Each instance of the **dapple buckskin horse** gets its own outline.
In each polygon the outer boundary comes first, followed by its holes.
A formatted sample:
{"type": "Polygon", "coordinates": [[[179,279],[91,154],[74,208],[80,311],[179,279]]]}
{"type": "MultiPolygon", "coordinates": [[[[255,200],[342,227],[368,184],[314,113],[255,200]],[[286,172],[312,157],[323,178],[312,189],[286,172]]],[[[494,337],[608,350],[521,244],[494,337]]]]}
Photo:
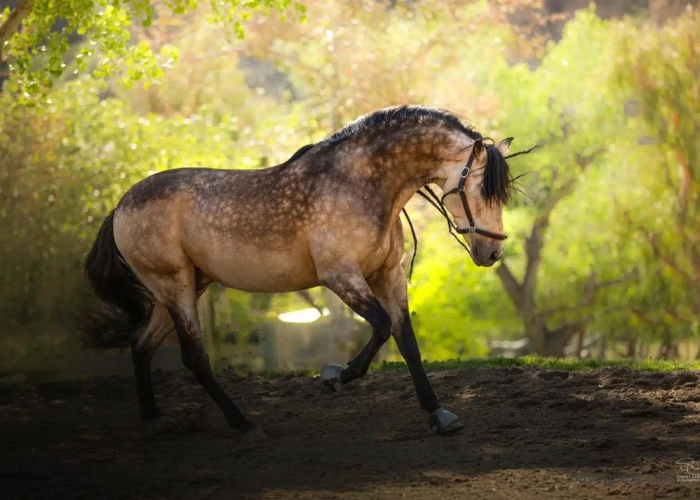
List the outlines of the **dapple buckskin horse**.
{"type": "Polygon", "coordinates": [[[406,272],[402,266],[404,243],[400,212],[417,190],[433,182],[444,192],[440,205],[454,217],[452,224],[469,244],[471,258],[477,266],[491,266],[501,258],[504,240],[502,210],[510,195],[513,180],[504,156],[510,148],[511,137],[497,145],[487,144],[481,135],[449,112],[422,106],[398,106],[378,110],[356,121],[321,142],[303,147],[283,164],[259,170],[184,168],[155,173],[132,186],[105,220],[84,263],[86,276],[98,303],[85,311],[83,333],[91,348],[131,347],[141,421],[169,425],[176,423],[157,409],[149,367],[156,349],[173,330],[177,333],[183,363],[221,409],[230,426],[254,441],[266,438],[261,428],[244,413],[215,380],[203,342],[196,303],[210,282],[247,292],[281,293],[326,286],[372,326],[373,333],[367,345],[347,366],[327,365],[321,371],[322,384],[329,390],[337,390],[366,374],[376,352],[393,335],[411,375],[420,405],[428,414],[429,429],[440,436],[456,433],[464,427],[456,414],[441,407],[424,369],[409,313],[406,272]]]}

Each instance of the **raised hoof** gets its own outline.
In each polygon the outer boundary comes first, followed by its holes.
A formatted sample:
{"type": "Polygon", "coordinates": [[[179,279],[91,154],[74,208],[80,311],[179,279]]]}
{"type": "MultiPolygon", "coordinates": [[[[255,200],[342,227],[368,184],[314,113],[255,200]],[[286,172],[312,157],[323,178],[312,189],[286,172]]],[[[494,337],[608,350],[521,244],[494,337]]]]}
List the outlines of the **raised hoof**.
{"type": "Polygon", "coordinates": [[[432,413],[429,418],[429,426],[432,433],[443,436],[451,435],[457,433],[463,429],[464,425],[459,421],[459,417],[453,413],[440,408],[432,413]]]}
{"type": "Polygon", "coordinates": [[[266,440],[267,438],[266,434],[265,434],[262,429],[259,425],[243,433],[242,436],[248,443],[253,444],[259,443],[266,440]]]}
{"type": "Polygon", "coordinates": [[[322,369],[320,375],[323,393],[329,393],[340,392],[342,389],[342,383],[340,380],[340,374],[345,367],[338,365],[325,365],[322,369]]]}
{"type": "Polygon", "coordinates": [[[145,424],[148,430],[156,434],[167,434],[177,432],[181,430],[179,425],[177,421],[171,417],[163,415],[153,419],[147,421],[145,424]]]}

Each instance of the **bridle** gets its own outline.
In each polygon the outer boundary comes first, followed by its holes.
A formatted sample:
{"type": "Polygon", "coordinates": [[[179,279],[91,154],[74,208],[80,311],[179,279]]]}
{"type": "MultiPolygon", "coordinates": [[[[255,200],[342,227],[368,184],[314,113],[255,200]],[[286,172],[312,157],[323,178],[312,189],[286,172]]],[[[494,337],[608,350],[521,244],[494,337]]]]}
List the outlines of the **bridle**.
{"type": "MultiPolygon", "coordinates": [[[[475,147],[473,147],[466,164],[461,172],[459,181],[457,186],[448,192],[444,193],[440,201],[443,206],[445,197],[451,194],[459,194],[461,201],[469,223],[468,228],[459,228],[455,226],[455,231],[460,234],[478,234],[493,239],[502,241],[507,239],[507,235],[488,231],[477,227],[474,221],[465,192],[465,184],[475,158],[475,147]]],[[[479,142],[477,141],[474,146],[479,142]]]]}
{"type": "MultiPolygon", "coordinates": [[[[442,199],[427,185],[418,190],[417,194],[421,196],[433,206],[444,218],[447,222],[449,232],[459,244],[469,252],[472,250],[453,232],[453,230],[460,234],[478,234],[501,241],[506,239],[508,235],[493,233],[476,227],[466,196],[465,189],[466,178],[470,172],[475,156],[473,147],[466,164],[461,173],[457,187],[443,194],[442,199]],[[444,205],[443,201],[446,195],[458,193],[462,202],[465,213],[469,222],[469,227],[465,229],[458,228],[452,221],[444,205]],[[423,192],[423,189],[428,192],[423,192]]],[[[402,210],[406,218],[410,228],[414,242],[414,250],[409,273],[409,282],[411,277],[418,244],[416,233],[405,207],[402,210]]],[[[531,148],[503,157],[507,159],[524,154],[528,154],[542,145],[536,145],[531,148]]],[[[473,143],[479,142],[484,140],[480,139],[473,143]]]]}

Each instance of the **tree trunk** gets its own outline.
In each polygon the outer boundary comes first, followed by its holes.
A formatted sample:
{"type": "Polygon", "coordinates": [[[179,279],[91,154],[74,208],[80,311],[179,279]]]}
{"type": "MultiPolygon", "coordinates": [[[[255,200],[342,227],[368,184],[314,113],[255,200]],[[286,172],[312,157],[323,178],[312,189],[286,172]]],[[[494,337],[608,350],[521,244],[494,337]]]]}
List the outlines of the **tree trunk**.
{"type": "Polygon", "coordinates": [[[585,336],[585,329],[581,328],[578,333],[578,337],[576,353],[576,357],[580,359],[582,358],[583,343],[585,336]]]}
{"type": "Polygon", "coordinates": [[[536,354],[541,356],[558,357],[565,357],[564,350],[573,336],[578,333],[585,332],[585,327],[583,323],[574,323],[566,324],[555,329],[551,330],[544,324],[540,321],[534,321],[530,323],[526,323],[526,334],[530,341],[536,354]]]}
{"type": "Polygon", "coordinates": [[[661,346],[658,355],[658,359],[677,359],[679,356],[679,350],[677,345],[674,341],[670,332],[666,332],[663,337],[661,346]]]}
{"type": "Polygon", "coordinates": [[[599,354],[599,359],[604,360],[606,359],[607,339],[607,336],[603,336],[600,343],[599,354]]]}

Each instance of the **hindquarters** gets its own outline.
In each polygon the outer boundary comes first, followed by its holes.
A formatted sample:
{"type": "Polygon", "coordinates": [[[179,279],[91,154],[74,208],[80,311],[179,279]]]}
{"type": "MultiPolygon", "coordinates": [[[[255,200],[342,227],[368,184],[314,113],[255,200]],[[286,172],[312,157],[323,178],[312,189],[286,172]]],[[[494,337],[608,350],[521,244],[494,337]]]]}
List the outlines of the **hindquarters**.
{"type": "Polygon", "coordinates": [[[84,263],[84,272],[94,297],[90,304],[81,311],[79,321],[85,343],[90,347],[99,349],[122,348],[128,346],[133,334],[149,317],[154,301],[153,295],[140,281],[126,262],[117,247],[114,237],[114,210],[106,218],[84,263]]]}

